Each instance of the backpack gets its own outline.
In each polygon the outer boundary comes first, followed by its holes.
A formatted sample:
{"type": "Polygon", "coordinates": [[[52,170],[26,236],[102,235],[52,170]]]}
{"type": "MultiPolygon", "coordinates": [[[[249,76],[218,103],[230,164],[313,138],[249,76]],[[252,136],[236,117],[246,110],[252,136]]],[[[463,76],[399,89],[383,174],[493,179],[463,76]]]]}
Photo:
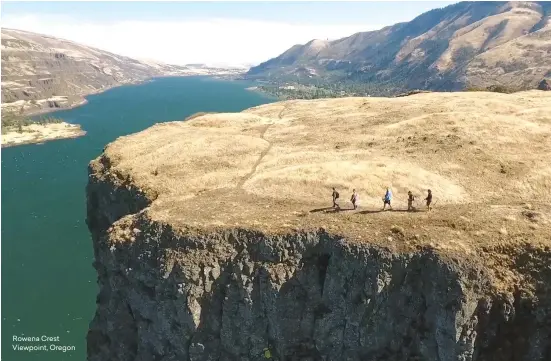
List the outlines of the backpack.
{"type": "Polygon", "coordinates": [[[337,200],[339,198],[339,194],[340,193],[336,192],[335,197],[337,200]]]}

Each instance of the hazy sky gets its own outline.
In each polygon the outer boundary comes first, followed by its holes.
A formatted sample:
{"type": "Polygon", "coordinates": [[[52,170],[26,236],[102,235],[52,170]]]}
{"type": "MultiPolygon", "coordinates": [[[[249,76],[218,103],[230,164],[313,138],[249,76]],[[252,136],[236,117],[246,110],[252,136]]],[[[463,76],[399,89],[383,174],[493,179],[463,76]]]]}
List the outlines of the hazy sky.
{"type": "Polygon", "coordinates": [[[1,1],[1,27],[25,30],[51,35],[71,40],[130,57],[152,59],[174,64],[198,63],[217,64],[256,64],[278,55],[293,45],[305,43],[312,39],[334,39],[351,35],[355,32],[373,30],[398,22],[407,21],[428,10],[449,5],[453,1],[413,2],[11,2],[1,1]]]}

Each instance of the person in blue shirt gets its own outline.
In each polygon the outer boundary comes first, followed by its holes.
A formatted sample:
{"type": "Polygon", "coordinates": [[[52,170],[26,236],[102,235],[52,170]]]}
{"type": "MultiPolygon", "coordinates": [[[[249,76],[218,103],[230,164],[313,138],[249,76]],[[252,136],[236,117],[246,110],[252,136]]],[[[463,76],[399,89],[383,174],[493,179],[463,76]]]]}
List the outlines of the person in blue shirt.
{"type": "Polygon", "coordinates": [[[387,209],[386,208],[387,203],[392,211],[391,201],[392,199],[392,193],[389,187],[388,189],[387,187],[385,195],[383,199],[384,204],[383,206],[383,210],[387,209]]]}

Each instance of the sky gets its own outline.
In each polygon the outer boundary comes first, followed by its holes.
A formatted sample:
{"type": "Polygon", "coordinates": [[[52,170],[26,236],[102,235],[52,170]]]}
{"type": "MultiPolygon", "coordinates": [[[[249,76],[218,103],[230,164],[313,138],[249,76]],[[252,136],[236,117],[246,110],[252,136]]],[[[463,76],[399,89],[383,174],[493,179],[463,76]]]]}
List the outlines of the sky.
{"type": "Polygon", "coordinates": [[[24,30],[50,35],[74,41],[118,54],[140,59],[149,59],[177,65],[200,63],[215,65],[255,65],[274,57],[296,44],[303,44],[313,39],[337,39],[362,31],[374,30],[399,22],[408,21],[426,11],[456,3],[451,1],[387,2],[154,2],[16,2],[2,1],[0,11],[2,27],[24,30]]]}

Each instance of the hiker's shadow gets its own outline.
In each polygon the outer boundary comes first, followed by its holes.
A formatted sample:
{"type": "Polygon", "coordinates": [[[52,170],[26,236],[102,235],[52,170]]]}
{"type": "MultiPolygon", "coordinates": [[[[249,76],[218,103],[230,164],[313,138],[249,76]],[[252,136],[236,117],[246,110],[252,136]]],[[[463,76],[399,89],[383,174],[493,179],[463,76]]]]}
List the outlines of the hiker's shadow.
{"type": "Polygon", "coordinates": [[[329,210],[324,213],[337,213],[345,211],[354,211],[354,208],[339,208],[341,207],[330,210],[329,210]]]}
{"type": "MultiPolygon", "coordinates": [[[[408,209],[378,209],[376,210],[364,210],[356,212],[358,214],[371,214],[387,212],[398,213],[413,213],[424,212],[424,210],[420,209],[406,210],[408,209]]],[[[308,212],[313,213],[317,213],[321,212],[326,213],[336,213],[350,211],[354,211],[358,210],[353,208],[327,207],[322,208],[313,209],[308,212]]]]}
{"type": "Polygon", "coordinates": [[[310,210],[310,213],[315,213],[322,212],[330,210],[332,210],[335,208],[331,207],[324,207],[326,208],[321,208],[310,210]]]}
{"type": "Polygon", "coordinates": [[[423,212],[422,210],[416,209],[412,210],[402,209],[388,209],[382,210],[384,209],[380,209],[376,210],[366,210],[358,212],[358,214],[371,214],[387,212],[398,213],[412,213],[423,212]]]}
{"type": "Polygon", "coordinates": [[[328,207],[324,207],[326,208],[322,208],[310,210],[310,213],[316,213],[320,212],[327,213],[337,213],[345,211],[354,211],[354,209],[352,208],[328,207]]]}
{"type": "Polygon", "coordinates": [[[358,214],[369,214],[380,213],[388,211],[389,210],[384,210],[380,209],[378,210],[366,210],[358,212],[358,214]]]}

